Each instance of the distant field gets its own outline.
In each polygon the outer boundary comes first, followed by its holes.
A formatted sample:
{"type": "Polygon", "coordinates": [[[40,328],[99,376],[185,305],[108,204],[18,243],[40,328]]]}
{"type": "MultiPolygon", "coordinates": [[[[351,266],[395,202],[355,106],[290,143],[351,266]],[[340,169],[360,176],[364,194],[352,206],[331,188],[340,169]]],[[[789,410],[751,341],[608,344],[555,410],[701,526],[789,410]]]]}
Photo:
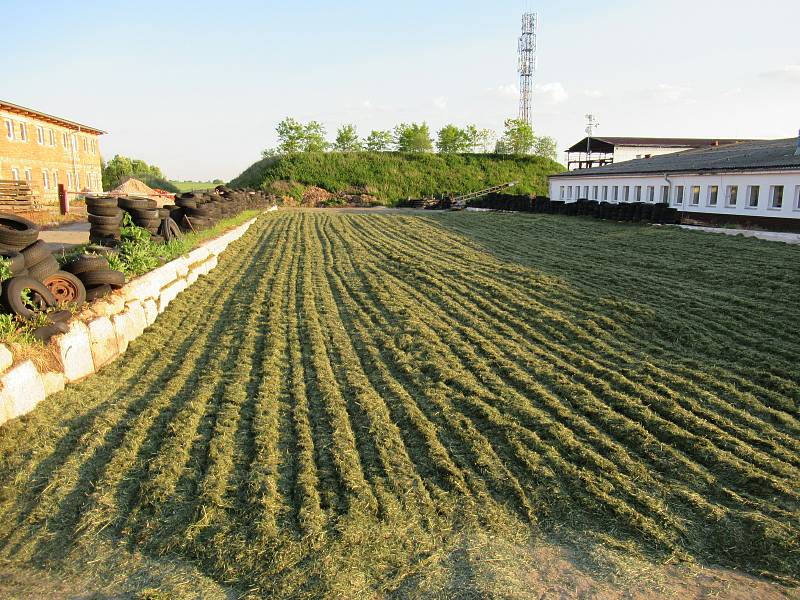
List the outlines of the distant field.
{"type": "Polygon", "coordinates": [[[203,190],[212,189],[218,185],[218,183],[206,182],[180,181],[170,180],[170,182],[178,188],[181,193],[199,190],[203,190]]]}
{"type": "Polygon", "coordinates": [[[462,213],[373,215],[315,211],[282,211],[263,216],[220,260],[220,267],[183,293],[122,358],[92,378],[46,400],[33,413],[0,429],[0,570],[39,567],[70,581],[105,581],[77,597],[158,587],[167,597],[328,598],[622,598],[659,597],[665,588],[682,600],[699,597],[777,598],[800,580],[798,529],[800,522],[800,301],[800,247],[724,236],[560,216],[462,213]],[[672,586],[649,571],[698,564],[705,575],[720,566],[771,580],[739,582],[735,595],[724,577],[699,592],[691,575],[672,586]]]}

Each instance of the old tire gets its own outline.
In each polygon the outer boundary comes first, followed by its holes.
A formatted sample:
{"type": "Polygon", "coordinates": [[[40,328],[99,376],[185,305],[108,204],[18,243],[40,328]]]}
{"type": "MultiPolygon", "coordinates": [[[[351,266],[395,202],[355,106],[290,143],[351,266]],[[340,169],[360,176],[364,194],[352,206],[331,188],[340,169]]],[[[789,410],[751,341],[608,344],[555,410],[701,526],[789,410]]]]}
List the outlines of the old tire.
{"type": "Polygon", "coordinates": [[[14,313],[28,319],[35,317],[35,310],[27,306],[22,297],[22,293],[26,290],[30,290],[35,303],[38,305],[39,310],[54,307],[56,303],[52,294],[44,284],[37,280],[31,277],[14,277],[4,282],[2,292],[0,297],[7,308],[14,313]]]}
{"type": "Polygon", "coordinates": [[[119,228],[123,218],[123,214],[121,210],[117,209],[117,214],[110,216],[91,214],[88,215],[88,221],[93,225],[97,225],[101,226],[119,228]]]}
{"type": "Polygon", "coordinates": [[[69,310],[58,310],[47,315],[48,320],[52,323],[57,323],[66,322],[70,320],[72,316],[72,312],[69,310]]]}
{"type": "Polygon", "coordinates": [[[145,198],[126,198],[120,197],[118,200],[118,206],[127,210],[131,210],[135,209],[146,210],[150,208],[150,201],[145,198]]]}
{"type": "Polygon", "coordinates": [[[87,207],[87,212],[89,216],[95,215],[96,216],[114,217],[119,215],[120,219],[121,219],[123,215],[123,211],[115,205],[116,206],[110,207],[87,207]]]}
{"type": "Polygon", "coordinates": [[[35,329],[32,333],[33,337],[41,341],[46,343],[55,335],[66,333],[69,329],[68,324],[61,322],[54,323],[35,329]]]}
{"type": "Polygon", "coordinates": [[[29,273],[29,277],[42,281],[60,270],[60,266],[56,259],[51,255],[45,258],[45,259],[33,266],[28,268],[29,273]]]}
{"type": "Polygon", "coordinates": [[[111,293],[112,289],[110,285],[106,284],[98,286],[88,289],[86,293],[86,301],[90,302],[103,297],[111,293]]]}
{"type": "Polygon", "coordinates": [[[18,250],[26,247],[37,241],[39,233],[39,228],[32,222],[28,220],[9,213],[0,213],[0,244],[12,249],[18,250]]]}
{"type": "Polygon", "coordinates": [[[25,260],[25,267],[29,269],[38,264],[50,256],[52,256],[52,253],[49,248],[48,244],[41,240],[39,240],[20,251],[25,260]]]}
{"type": "Polygon", "coordinates": [[[121,272],[108,269],[100,270],[90,271],[80,274],[80,278],[85,287],[92,288],[105,284],[109,285],[114,289],[119,289],[125,284],[125,276],[121,272]]]}
{"type": "Polygon", "coordinates": [[[83,304],[86,300],[86,288],[80,279],[73,274],[65,271],[59,271],[43,279],[43,282],[52,293],[58,305],[64,305],[73,304],[79,306],[83,304]]]}
{"type": "Polygon", "coordinates": [[[25,258],[20,252],[12,251],[3,251],[0,255],[0,257],[8,261],[10,270],[12,275],[17,275],[22,271],[26,269],[25,258]]]}
{"type": "Polygon", "coordinates": [[[85,272],[99,270],[109,270],[108,260],[102,256],[85,255],[85,254],[74,260],[65,266],[63,270],[75,275],[79,275],[85,272]]]}
{"type": "Polygon", "coordinates": [[[117,198],[110,196],[88,196],[85,201],[88,212],[94,212],[88,209],[97,208],[103,209],[118,208],[118,202],[117,198]]]}

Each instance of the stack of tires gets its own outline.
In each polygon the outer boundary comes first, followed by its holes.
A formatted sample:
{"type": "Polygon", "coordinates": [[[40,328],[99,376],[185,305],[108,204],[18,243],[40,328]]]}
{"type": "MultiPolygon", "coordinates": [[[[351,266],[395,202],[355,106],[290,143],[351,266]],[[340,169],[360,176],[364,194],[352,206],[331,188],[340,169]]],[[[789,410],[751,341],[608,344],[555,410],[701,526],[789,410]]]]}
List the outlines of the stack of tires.
{"type": "Polygon", "coordinates": [[[175,204],[182,209],[184,217],[182,225],[185,229],[196,231],[209,228],[216,222],[214,219],[215,212],[214,207],[209,206],[209,200],[200,193],[189,192],[183,194],[175,200],[175,204]]]}
{"type": "Polygon", "coordinates": [[[154,236],[158,235],[158,230],[161,223],[158,206],[156,201],[148,198],[130,197],[119,197],[118,202],[119,206],[130,215],[134,224],[145,229],[154,236]]]}
{"type": "Polygon", "coordinates": [[[123,216],[123,211],[119,208],[117,199],[110,196],[88,196],[86,200],[87,211],[90,224],[90,239],[92,243],[108,246],[113,245],[120,240],[120,229],[123,216]]]}
{"type": "Polygon", "coordinates": [[[115,289],[121,288],[125,282],[125,277],[123,273],[110,269],[108,261],[105,257],[91,254],[83,254],[64,266],[67,272],[78,279],[86,289],[85,297],[88,302],[106,295],[115,289]]]}
{"type": "Polygon", "coordinates": [[[39,228],[29,220],[7,213],[0,213],[0,255],[9,261],[11,275],[28,275],[26,261],[21,251],[36,243],[39,235],[39,228]]]}

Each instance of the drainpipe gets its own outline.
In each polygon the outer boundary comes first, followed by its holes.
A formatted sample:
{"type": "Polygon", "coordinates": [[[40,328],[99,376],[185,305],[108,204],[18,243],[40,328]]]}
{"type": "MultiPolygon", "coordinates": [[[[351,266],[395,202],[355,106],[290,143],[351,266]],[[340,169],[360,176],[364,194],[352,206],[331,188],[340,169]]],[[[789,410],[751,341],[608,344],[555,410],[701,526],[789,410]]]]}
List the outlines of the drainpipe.
{"type": "MultiPolygon", "coordinates": [[[[669,174],[665,173],[664,178],[667,183],[669,187],[669,192],[668,197],[671,198],[672,196],[672,185],[673,185],[669,177],[669,174]]],[[[669,201],[666,203],[669,204],[669,201]]]]}
{"type": "Polygon", "coordinates": [[[798,133],[797,144],[796,149],[794,155],[796,156],[800,156],[800,132],[798,133]]]}

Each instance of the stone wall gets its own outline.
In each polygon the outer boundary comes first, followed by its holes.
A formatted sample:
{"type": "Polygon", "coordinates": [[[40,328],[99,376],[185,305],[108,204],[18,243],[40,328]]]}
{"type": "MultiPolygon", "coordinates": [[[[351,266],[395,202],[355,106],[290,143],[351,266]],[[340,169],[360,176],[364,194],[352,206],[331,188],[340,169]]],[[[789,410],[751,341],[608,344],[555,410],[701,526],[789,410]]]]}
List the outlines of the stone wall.
{"type": "Polygon", "coordinates": [[[59,358],[60,370],[42,373],[30,359],[15,365],[12,351],[0,343],[0,424],[29,412],[48,395],[61,391],[65,385],[85,378],[112,362],[126,351],[130,342],[140,336],[181,292],[217,266],[218,256],[234,241],[240,238],[255,220],[253,219],[221,236],[203,243],[189,253],[129,282],[120,290],[89,305],[71,320],[69,332],[52,338],[51,342],[59,358]]]}

